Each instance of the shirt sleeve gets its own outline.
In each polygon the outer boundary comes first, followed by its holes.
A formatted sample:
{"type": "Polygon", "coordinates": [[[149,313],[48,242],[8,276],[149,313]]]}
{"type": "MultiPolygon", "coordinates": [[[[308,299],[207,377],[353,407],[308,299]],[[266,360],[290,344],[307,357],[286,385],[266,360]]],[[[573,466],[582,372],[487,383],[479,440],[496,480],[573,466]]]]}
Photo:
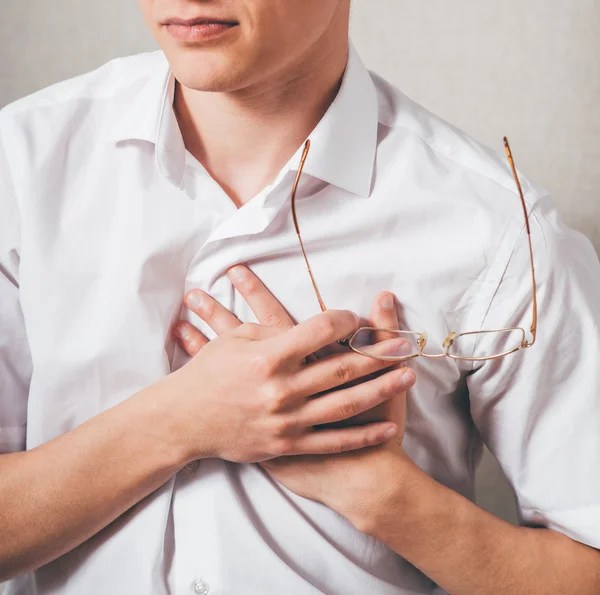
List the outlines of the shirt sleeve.
{"type": "MultiPolygon", "coordinates": [[[[550,528],[595,548],[600,548],[600,265],[591,243],[582,235],[570,229],[560,220],[549,198],[542,198],[533,206],[530,218],[538,291],[538,325],[537,340],[533,346],[502,358],[475,365],[468,379],[472,416],[482,438],[499,462],[515,492],[522,525],[550,528]]],[[[521,325],[529,334],[532,312],[532,287],[527,233],[522,230],[489,305],[481,320],[485,330],[521,325]]]]}
{"type": "Polygon", "coordinates": [[[0,125],[0,455],[25,449],[27,402],[32,367],[31,359],[19,297],[19,265],[20,219],[15,188],[8,165],[6,142],[0,125]]]}

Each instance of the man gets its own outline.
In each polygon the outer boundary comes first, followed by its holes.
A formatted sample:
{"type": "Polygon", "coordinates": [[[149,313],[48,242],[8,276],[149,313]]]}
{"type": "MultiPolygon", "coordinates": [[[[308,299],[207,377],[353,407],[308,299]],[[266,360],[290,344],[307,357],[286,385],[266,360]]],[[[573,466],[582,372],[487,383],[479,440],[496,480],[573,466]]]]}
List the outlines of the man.
{"type": "Polygon", "coordinates": [[[8,594],[600,593],[600,267],[588,241],[562,225],[544,191],[523,180],[538,286],[532,290],[531,261],[518,192],[506,163],[368,72],[348,42],[349,0],[140,0],[145,18],[164,52],[125,58],[6,107],[0,115],[0,579],[12,578],[8,594]],[[334,344],[354,334],[360,324],[428,335],[424,354],[444,356],[449,333],[523,327],[529,334],[511,355],[482,360],[416,357],[407,369],[334,344]],[[473,505],[473,471],[485,440],[515,488],[523,527],[512,527],[473,505]],[[296,214],[316,287],[309,278],[289,205],[305,139],[311,147],[297,191],[296,214]],[[536,337],[531,302],[537,297],[539,318],[536,337]],[[173,325],[189,358],[170,335],[173,325]]]}

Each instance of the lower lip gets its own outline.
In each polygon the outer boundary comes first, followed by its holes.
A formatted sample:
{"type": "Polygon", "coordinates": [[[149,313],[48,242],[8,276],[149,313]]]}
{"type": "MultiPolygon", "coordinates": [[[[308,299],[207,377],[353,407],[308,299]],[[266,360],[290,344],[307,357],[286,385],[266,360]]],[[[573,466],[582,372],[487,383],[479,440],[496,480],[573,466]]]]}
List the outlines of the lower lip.
{"type": "Polygon", "coordinates": [[[166,25],[167,31],[176,39],[187,42],[202,42],[220,38],[237,27],[235,24],[215,23],[210,23],[206,24],[189,25],[169,24],[166,25]]]}

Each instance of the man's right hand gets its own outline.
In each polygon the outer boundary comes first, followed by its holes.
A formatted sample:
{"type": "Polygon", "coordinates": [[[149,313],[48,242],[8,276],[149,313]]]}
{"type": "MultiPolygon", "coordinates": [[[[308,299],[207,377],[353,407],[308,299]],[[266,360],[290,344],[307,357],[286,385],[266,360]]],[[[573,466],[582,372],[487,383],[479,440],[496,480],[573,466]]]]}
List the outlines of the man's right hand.
{"type": "Polygon", "coordinates": [[[295,326],[282,306],[246,268],[243,281],[232,280],[263,326],[242,323],[206,294],[192,309],[215,330],[218,337],[210,343],[190,325],[186,351],[194,356],[184,367],[67,432],[31,450],[0,456],[0,581],[42,566],[81,544],[162,485],[187,463],[197,458],[218,457],[233,461],[256,462],[286,454],[341,452],[383,442],[385,428],[393,426],[383,411],[375,418],[371,408],[394,397],[402,398],[401,371],[393,370],[353,387],[338,388],[355,379],[362,379],[386,367],[384,363],[349,352],[306,363],[306,356],[326,345],[349,335],[359,324],[356,316],[348,312],[329,312],[295,326]],[[364,423],[355,414],[366,409],[377,424],[337,429],[315,430],[312,426],[347,418],[351,424],[364,423]]]}
{"type": "MultiPolygon", "coordinates": [[[[379,444],[395,436],[396,425],[388,421],[334,429],[314,429],[314,426],[342,421],[383,403],[406,390],[401,381],[405,370],[396,369],[346,388],[339,386],[391,367],[393,363],[376,360],[350,351],[307,363],[306,358],[318,350],[352,334],[359,327],[359,317],[348,311],[327,311],[295,326],[272,295],[252,295],[248,301],[259,320],[276,321],[276,326],[241,323],[220,304],[202,292],[193,291],[203,305],[202,316],[219,336],[211,342],[202,339],[195,356],[183,367],[164,379],[161,393],[168,399],[167,408],[176,418],[176,428],[185,443],[186,458],[190,460],[215,457],[236,462],[258,462],[284,455],[337,453],[379,444]]],[[[252,281],[253,274],[245,268],[248,281],[252,281]]],[[[240,290],[240,282],[233,281],[240,290]]]]}

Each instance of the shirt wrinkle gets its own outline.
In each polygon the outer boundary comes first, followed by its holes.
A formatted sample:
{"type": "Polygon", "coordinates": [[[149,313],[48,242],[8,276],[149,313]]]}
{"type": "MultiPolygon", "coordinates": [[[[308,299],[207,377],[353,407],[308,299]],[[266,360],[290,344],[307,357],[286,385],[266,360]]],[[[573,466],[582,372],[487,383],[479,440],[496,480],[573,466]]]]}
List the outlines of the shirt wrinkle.
{"type": "MultiPolygon", "coordinates": [[[[290,214],[289,191],[302,146],[269,186],[238,210],[220,186],[186,151],[173,108],[174,79],[164,56],[156,52],[117,61],[1,109],[0,115],[0,249],[0,453],[16,452],[46,443],[185,365],[189,360],[168,330],[179,319],[187,320],[212,340],[215,331],[181,304],[184,294],[194,287],[208,292],[244,323],[257,320],[226,277],[229,267],[246,262],[298,323],[320,312],[290,214]]],[[[428,333],[428,348],[437,353],[449,332],[504,327],[513,322],[528,330],[531,311],[526,301],[529,266],[522,211],[506,162],[369,72],[352,46],[340,93],[311,136],[311,150],[298,191],[297,214],[311,266],[327,307],[351,310],[368,320],[374,295],[385,289],[399,297],[402,325],[428,333]]],[[[535,346],[483,365],[461,364],[447,358],[410,360],[419,380],[410,392],[404,449],[417,465],[438,482],[474,500],[474,461],[487,443],[515,490],[522,520],[551,528],[581,542],[600,548],[600,507],[581,506],[600,492],[599,466],[600,324],[600,266],[588,241],[566,228],[548,197],[522,177],[527,192],[539,280],[540,330],[535,346]],[[556,432],[576,427],[550,466],[548,452],[556,432]],[[566,368],[559,387],[549,380],[567,356],[576,358],[585,375],[566,368]],[[580,344],[567,346],[553,337],[564,328],[578,329],[580,344]],[[558,392],[566,385],[571,390],[564,400],[558,392]]],[[[293,494],[256,467],[207,458],[180,472],[121,517],[111,528],[40,569],[11,581],[5,595],[194,594],[194,585],[212,595],[246,593],[250,595],[372,593],[379,595],[440,595],[444,592],[413,566],[326,507],[293,494]]],[[[318,353],[319,357],[344,350],[334,344],[318,353]]]]}

